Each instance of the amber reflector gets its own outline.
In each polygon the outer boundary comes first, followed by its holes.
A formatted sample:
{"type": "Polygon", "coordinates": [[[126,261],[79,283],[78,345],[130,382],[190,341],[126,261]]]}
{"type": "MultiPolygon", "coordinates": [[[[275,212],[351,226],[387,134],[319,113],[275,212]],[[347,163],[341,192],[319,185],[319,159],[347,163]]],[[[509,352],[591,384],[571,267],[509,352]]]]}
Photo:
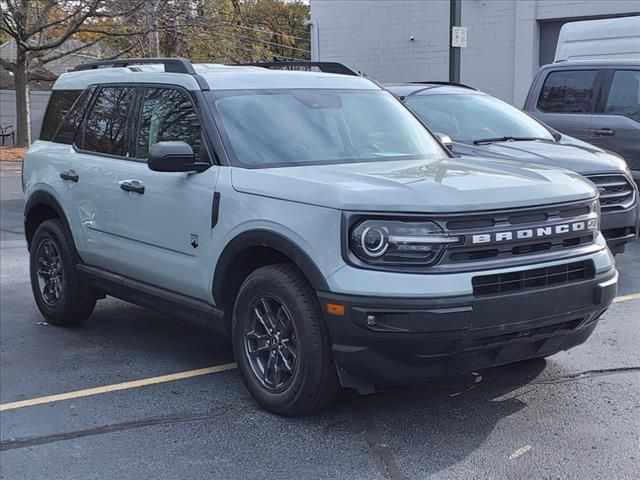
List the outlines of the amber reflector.
{"type": "Polygon", "coordinates": [[[345,313],[345,306],[340,304],[336,304],[328,303],[327,305],[327,309],[328,313],[335,315],[343,316],[345,313]]]}

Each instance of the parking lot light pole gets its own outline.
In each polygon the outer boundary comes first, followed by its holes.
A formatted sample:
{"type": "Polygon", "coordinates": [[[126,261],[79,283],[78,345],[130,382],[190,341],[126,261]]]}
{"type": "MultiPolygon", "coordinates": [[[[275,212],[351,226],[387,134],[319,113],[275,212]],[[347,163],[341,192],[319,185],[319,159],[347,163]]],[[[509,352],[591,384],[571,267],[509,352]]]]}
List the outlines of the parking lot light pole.
{"type": "Polygon", "coordinates": [[[450,27],[449,31],[450,35],[449,42],[449,81],[459,83],[460,81],[460,46],[453,47],[453,35],[454,27],[458,27],[461,26],[461,10],[462,0],[450,0],[450,27]]]}

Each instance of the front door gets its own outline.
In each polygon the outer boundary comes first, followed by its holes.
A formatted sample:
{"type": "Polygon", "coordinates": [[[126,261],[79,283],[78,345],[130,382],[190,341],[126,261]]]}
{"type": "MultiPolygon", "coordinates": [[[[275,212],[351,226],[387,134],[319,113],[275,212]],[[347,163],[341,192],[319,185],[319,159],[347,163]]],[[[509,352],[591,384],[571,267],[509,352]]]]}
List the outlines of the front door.
{"type": "Polygon", "coordinates": [[[145,87],[141,93],[141,103],[135,148],[135,159],[118,181],[119,190],[117,203],[118,219],[118,231],[122,244],[120,264],[123,275],[172,291],[204,300],[211,299],[210,273],[203,258],[210,242],[213,203],[218,167],[214,166],[201,173],[154,172],[149,169],[146,160],[150,147],[158,141],[184,141],[193,147],[197,162],[210,162],[210,157],[202,132],[198,113],[188,92],[174,87],[145,87]]]}

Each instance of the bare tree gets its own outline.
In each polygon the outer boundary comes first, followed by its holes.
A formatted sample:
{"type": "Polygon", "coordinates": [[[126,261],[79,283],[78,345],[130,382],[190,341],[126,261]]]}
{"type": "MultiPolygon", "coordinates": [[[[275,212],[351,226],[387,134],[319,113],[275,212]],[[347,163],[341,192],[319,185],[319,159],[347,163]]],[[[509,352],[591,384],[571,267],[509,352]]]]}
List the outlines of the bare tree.
{"type": "MultiPolygon", "coordinates": [[[[113,21],[134,13],[144,6],[145,0],[1,0],[0,5],[1,11],[0,30],[8,35],[14,40],[16,48],[15,62],[0,58],[0,65],[14,74],[16,88],[17,134],[16,145],[21,146],[28,146],[31,140],[29,98],[29,80],[54,80],[44,67],[48,63],[61,58],[87,49],[113,34],[112,27],[113,21]],[[84,41],[74,48],[60,48],[66,41],[77,38],[84,41]]],[[[119,35],[130,35],[142,32],[118,32],[119,35]]]]}

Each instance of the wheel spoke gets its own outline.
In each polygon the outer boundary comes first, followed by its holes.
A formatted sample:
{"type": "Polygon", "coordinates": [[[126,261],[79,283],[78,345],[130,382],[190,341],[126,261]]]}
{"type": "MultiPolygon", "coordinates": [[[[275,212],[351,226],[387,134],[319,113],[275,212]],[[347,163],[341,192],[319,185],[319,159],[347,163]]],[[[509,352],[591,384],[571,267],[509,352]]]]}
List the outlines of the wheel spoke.
{"type": "Polygon", "coordinates": [[[271,329],[275,329],[276,327],[276,321],[275,316],[272,310],[270,305],[268,303],[265,298],[261,298],[261,303],[265,311],[266,319],[268,322],[271,329]]]}
{"type": "Polygon", "coordinates": [[[292,329],[292,322],[286,311],[283,306],[279,306],[278,310],[277,310],[275,318],[277,319],[280,330],[283,337],[288,337],[292,329]]]}
{"type": "Polygon", "coordinates": [[[272,351],[268,359],[266,366],[264,368],[264,375],[263,377],[266,384],[269,385],[275,386],[272,374],[274,374],[275,366],[276,354],[275,356],[272,351]]]}
{"type": "Polygon", "coordinates": [[[289,362],[289,361],[285,356],[283,349],[279,349],[278,352],[279,356],[282,361],[283,370],[286,372],[291,374],[293,371],[293,364],[289,362]]]}
{"type": "Polygon", "coordinates": [[[262,313],[260,312],[258,307],[257,306],[254,308],[254,312],[258,320],[264,329],[266,334],[267,334],[270,330],[269,326],[268,326],[262,313]]]}

